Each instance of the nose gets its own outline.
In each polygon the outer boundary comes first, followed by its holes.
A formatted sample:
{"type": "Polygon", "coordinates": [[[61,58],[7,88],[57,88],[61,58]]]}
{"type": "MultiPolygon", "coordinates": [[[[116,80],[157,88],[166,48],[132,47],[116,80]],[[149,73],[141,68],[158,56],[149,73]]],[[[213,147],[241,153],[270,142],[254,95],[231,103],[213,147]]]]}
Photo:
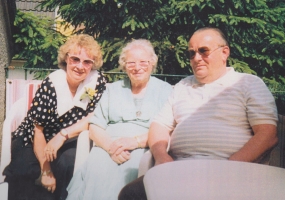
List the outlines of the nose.
{"type": "Polygon", "coordinates": [[[80,61],[77,65],[76,64],[77,68],[82,69],[84,68],[83,63],[80,61]]]}
{"type": "Polygon", "coordinates": [[[139,63],[136,62],[135,65],[134,69],[137,70],[141,69],[141,65],[140,67],[139,63]]]}

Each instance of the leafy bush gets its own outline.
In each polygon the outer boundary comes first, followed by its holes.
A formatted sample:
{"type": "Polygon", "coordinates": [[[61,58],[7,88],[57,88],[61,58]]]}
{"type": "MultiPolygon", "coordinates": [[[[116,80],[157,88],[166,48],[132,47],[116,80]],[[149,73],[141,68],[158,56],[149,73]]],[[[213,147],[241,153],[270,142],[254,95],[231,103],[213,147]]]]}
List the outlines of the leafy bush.
{"type": "MultiPolygon", "coordinates": [[[[155,0],[149,1],[127,0],[86,0],[82,1],[72,0],[43,0],[41,5],[42,9],[54,10],[59,7],[58,12],[64,20],[78,29],[77,33],[83,32],[95,36],[100,43],[104,54],[104,64],[103,69],[107,71],[116,69],[119,54],[122,47],[126,42],[134,38],[146,38],[152,42],[159,57],[158,73],[173,74],[192,74],[186,54],[190,35],[199,28],[207,26],[218,27],[226,33],[231,47],[231,56],[227,62],[238,71],[257,75],[264,80],[271,90],[285,87],[285,50],[284,46],[285,40],[285,2],[273,0],[234,0],[230,1],[220,0],[155,0]]],[[[25,66],[43,68],[56,67],[57,48],[64,42],[65,37],[55,31],[50,20],[36,18],[30,14],[18,13],[15,24],[19,29],[19,33],[15,35],[16,41],[20,45],[16,57],[28,59],[25,66]]]]}
{"type": "Polygon", "coordinates": [[[149,1],[127,0],[86,0],[82,1],[72,0],[44,0],[41,5],[44,9],[53,10],[58,7],[58,11],[62,18],[81,30],[77,32],[84,32],[95,36],[100,42],[104,51],[104,69],[109,70],[116,68],[118,56],[122,45],[127,41],[133,38],[145,38],[151,40],[155,47],[156,51],[159,56],[159,63],[158,72],[169,74],[190,74],[191,70],[185,53],[187,49],[189,37],[196,29],[206,26],[218,27],[227,33],[231,48],[231,57],[228,62],[239,71],[255,74],[263,78],[269,79],[275,83],[285,84],[284,78],[285,70],[285,51],[283,45],[285,41],[285,5],[284,1],[269,0],[234,0],[230,1],[220,0],[155,0],[149,1]]]}
{"type": "MultiPolygon", "coordinates": [[[[42,18],[35,15],[31,13],[22,12],[18,10],[15,19],[14,24],[16,28],[16,32],[13,36],[16,44],[15,55],[13,59],[22,59],[27,60],[23,67],[31,68],[50,69],[48,68],[54,69],[58,68],[57,65],[57,51],[60,46],[65,42],[66,37],[54,29],[54,21],[48,18],[42,18]]],[[[47,71],[37,71],[36,78],[40,79],[46,76],[47,71]]]]}

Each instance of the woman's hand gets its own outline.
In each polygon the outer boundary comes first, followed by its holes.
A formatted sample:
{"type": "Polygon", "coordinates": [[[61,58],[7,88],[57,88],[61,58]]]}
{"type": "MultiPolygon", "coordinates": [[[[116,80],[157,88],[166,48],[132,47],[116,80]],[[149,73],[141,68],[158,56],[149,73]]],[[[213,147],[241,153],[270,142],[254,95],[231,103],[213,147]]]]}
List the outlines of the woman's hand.
{"type": "Polygon", "coordinates": [[[62,146],[66,139],[64,138],[66,137],[64,137],[58,133],[56,136],[55,136],[49,141],[44,149],[45,156],[47,161],[50,162],[52,162],[55,158],[56,160],[57,154],[58,149],[62,146]]]}
{"type": "Polygon", "coordinates": [[[41,182],[42,186],[48,190],[49,191],[53,193],[55,191],[56,187],[56,180],[52,172],[47,173],[49,174],[42,174],[41,178],[41,182]]]}
{"type": "Polygon", "coordinates": [[[118,164],[122,164],[130,159],[130,155],[131,155],[129,151],[123,151],[119,154],[115,154],[117,153],[111,154],[110,155],[110,156],[114,162],[116,162],[118,164]]]}
{"type": "Polygon", "coordinates": [[[137,142],[135,138],[127,137],[126,138],[122,138],[115,140],[110,144],[109,151],[110,156],[113,160],[115,162],[119,164],[121,164],[129,160],[131,155],[129,151],[130,150],[136,149],[138,146],[137,142]]]}
{"type": "Polygon", "coordinates": [[[136,149],[138,146],[138,144],[135,138],[127,137],[123,138],[120,138],[116,140],[114,140],[111,144],[109,148],[109,153],[110,155],[117,154],[115,155],[120,155],[123,151],[136,149]]]}

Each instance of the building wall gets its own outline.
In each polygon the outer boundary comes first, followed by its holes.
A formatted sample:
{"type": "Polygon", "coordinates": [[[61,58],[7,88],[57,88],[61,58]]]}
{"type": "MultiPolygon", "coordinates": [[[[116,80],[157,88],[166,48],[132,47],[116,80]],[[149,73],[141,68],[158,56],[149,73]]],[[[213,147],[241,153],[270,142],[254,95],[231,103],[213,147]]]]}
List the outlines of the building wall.
{"type": "Polygon", "coordinates": [[[17,9],[18,9],[23,12],[31,12],[36,15],[39,16],[44,17],[48,17],[52,19],[55,19],[56,15],[56,12],[41,11],[39,7],[38,9],[37,6],[43,1],[41,0],[16,0],[16,5],[17,9]]]}
{"type": "Polygon", "coordinates": [[[0,88],[0,122],[3,122],[4,118],[3,112],[5,108],[3,105],[4,105],[5,95],[5,67],[7,67],[8,66],[11,59],[11,42],[10,44],[11,35],[10,22],[9,24],[10,19],[8,15],[8,8],[7,1],[5,0],[0,0],[1,1],[0,8],[0,83],[1,81],[0,88]]]}
{"type": "Polygon", "coordinates": [[[9,66],[10,60],[11,62],[12,52],[12,35],[11,24],[14,20],[15,6],[15,1],[11,0],[0,0],[0,131],[1,135],[0,140],[0,147],[1,145],[2,131],[3,123],[5,116],[5,78],[5,67],[9,66]]]}

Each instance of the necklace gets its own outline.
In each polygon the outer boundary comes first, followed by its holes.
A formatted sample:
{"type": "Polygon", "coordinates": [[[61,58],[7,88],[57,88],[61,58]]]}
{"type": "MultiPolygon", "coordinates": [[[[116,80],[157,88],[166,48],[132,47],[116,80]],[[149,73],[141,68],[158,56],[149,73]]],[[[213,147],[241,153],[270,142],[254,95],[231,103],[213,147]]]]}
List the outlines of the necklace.
{"type": "Polygon", "coordinates": [[[141,115],[141,111],[137,111],[136,114],[137,117],[140,117],[141,115]]]}
{"type": "MultiPolygon", "coordinates": [[[[136,116],[137,118],[141,116],[142,112],[141,109],[143,101],[143,100],[146,90],[147,87],[145,87],[141,89],[140,92],[139,92],[135,94],[133,93],[133,96],[134,102],[137,110],[136,112],[136,116]]],[[[135,92],[134,91],[132,87],[132,92],[135,92]]]]}
{"type": "Polygon", "coordinates": [[[134,98],[134,102],[137,110],[136,113],[136,117],[140,117],[142,113],[141,110],[143,98],[134,98]]]}

